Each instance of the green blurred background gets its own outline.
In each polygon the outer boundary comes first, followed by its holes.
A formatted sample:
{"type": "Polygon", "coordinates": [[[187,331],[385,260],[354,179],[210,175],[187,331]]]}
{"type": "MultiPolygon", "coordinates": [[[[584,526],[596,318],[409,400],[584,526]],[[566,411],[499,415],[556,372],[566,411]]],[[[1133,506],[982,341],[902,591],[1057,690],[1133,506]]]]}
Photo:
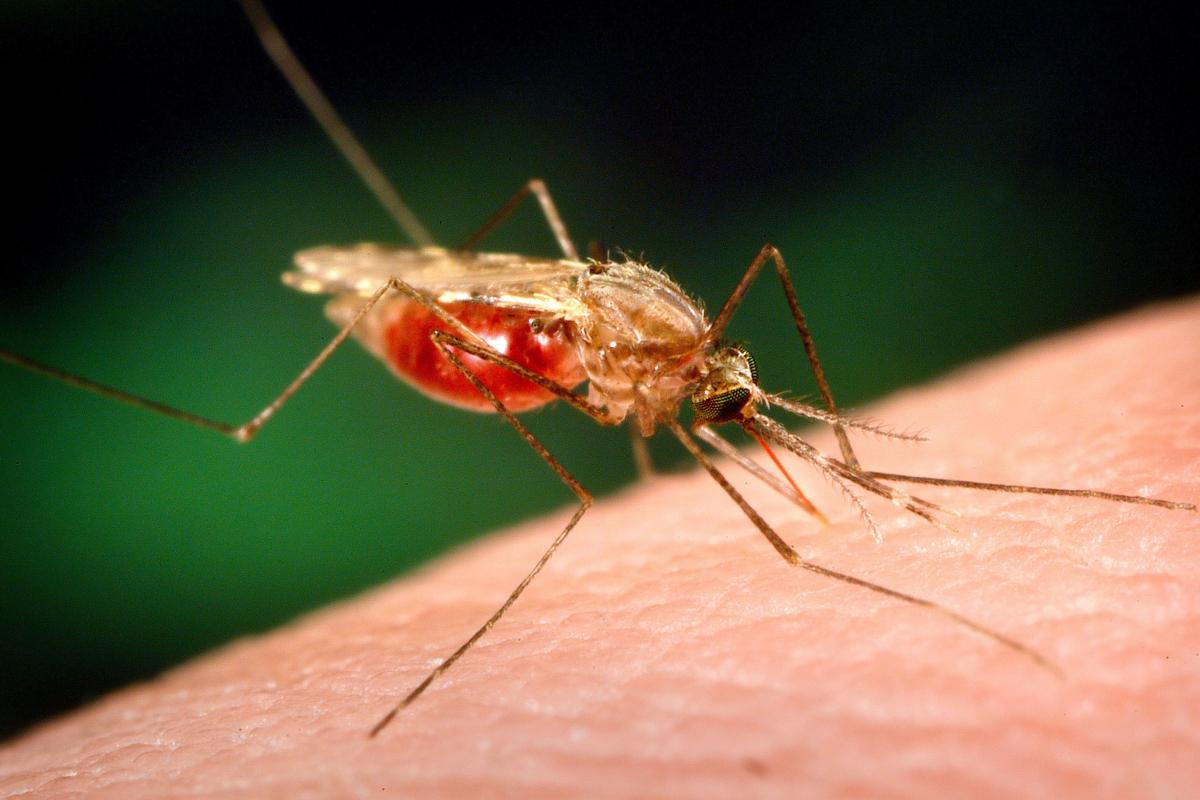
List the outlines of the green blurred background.
{"type": "MultiPolygon", "coordinates": [[[[575,237],[621,247],[664,268],[715,308],[760,246],[770,240],[789,258],[835,389],[852,405],[1021,341],[1157,298],[1196,290],[1195,135],[1181,119],[1195,109],[1196,23],[1129,9],[1084,15],[1046,5],[801,11],[797,24],[766,16],[552,6],[471,16],[451,6],[402,12],[349,1],[272,9],[294,47],[427,225],[446,244],[462,239],[530,175],[546,178],[575,237]]],[[[268,629],[304,611],[379,583],[479,533],[570,502],[570,495],[502,421],[437,406],[400,385],[358,348],[340,353],[249,448],[0,366],[0,735],[245,633],[268,629]]],[[[332,335],[317,299],[288,292],[277,279],[294,251],[314,244],[400,239],[261,53],[235,3],[5,3],[0,13],[8,163],[7,283],[0,301],[0,343],[32,357],[223,420],[243,421],[271,398],[332,335]]],[[[556,407],[531,416],[532,427],[590,489],[608,493],[634,478],[627,437],[556,407]]],[[[750,296],[731,333],[756,351],[767,386],[812,391],[776,285],[766,282],[750,296]]],[[[553,241],[530,207],[491,240],[491,248],[553,256],[553,241]]],[[[654,442],[660,463],[683,463],[668,441],[654,442]]]]}

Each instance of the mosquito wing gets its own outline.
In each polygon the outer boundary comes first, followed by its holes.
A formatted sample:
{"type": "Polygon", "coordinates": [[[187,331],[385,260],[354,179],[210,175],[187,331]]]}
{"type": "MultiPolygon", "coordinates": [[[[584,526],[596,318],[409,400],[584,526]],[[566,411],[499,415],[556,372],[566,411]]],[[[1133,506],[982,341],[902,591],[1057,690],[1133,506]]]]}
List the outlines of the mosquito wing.
{"type": "Polygon", "coordinates": [[[391,278],[397,278],[443,302],[463,301],[500,303],[505,299],[533,295],[567,301],[573,293],[576,280],[588,269],[584,262],[532,258],[511,254],[457,252],[435,247],[409,248],[370,244],[361,244],[347,247],[324,246],[298,252],[294,259],[296,270],[282,274],[283,283],[307,293],[370,295],[391,278]]]}

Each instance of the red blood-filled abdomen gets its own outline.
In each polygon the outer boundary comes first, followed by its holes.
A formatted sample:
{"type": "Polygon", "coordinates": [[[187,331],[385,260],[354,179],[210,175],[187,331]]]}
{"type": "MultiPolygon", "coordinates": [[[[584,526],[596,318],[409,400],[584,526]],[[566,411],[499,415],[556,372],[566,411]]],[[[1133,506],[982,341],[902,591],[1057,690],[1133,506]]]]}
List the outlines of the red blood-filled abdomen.
{"type": "MultiPolygon", "coordinates": [[[[390,300],[384,334],[385,357],[392,369],[408,383],[431,397],[467,410],[494,412],[494,407],[437,348],[429,338],[434,329],[456,334],[451,327],[442,323],[429,309],[414,301],[399,296],[390,300]]],[[[573,388],[584,380],[586,376],[561,326],[554,326],[550,332],[535,332],[530,324],[533,314],[474,303],[453,303],[440,306],[450,315],[460,321],[496,350],[529,369],[566,388],[573,388]]],[[[456,356],[513,412],[534,409],[554,399],[554,395],[533,383],[496,364],[456,349],[456,356]]]]}

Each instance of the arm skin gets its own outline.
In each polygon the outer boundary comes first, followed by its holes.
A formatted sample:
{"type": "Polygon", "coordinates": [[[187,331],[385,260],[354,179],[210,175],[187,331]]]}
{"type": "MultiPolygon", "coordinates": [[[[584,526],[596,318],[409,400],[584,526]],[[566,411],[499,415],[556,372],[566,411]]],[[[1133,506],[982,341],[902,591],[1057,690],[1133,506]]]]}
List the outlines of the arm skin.
{"type": "MultiPolygon", "coordinates": [[[[1181,797],[1200,786],[1200,514],[1098,501],[911,487],[917,493],[961,511],[954,536],[877,501],[868,501],[886,539],[878,546],[837,492],[801,468],[796,471],[833,524],[818,532],[800,511],[730,468],[729,476],[807,559],[948,605],[1035,648],[1064,668],[1064,680],[936,615],[789,567],[702,471],[654,479],[598,503],[525,596],[483,641],[374,741],[365,734],[381,715],[492,612],[566,520],[571,509],[488,538],[373,593],[306,617],[275,633],[240,642],[38,728],[0,748],[0,795],[119,797],[481,796],[560,797],[1032,796],[1181,797]]],[[[869,416],[925,431],[932,441],[917,445],[858,438],[863,465],[881,470],[1127,492],[1192,502],[1200,500],[1200,300],[1152,308],[1031,346],[870,408],[869,416]]],[[[834,439],[824,430],[810,440],[829,453],[834,439]]]]}

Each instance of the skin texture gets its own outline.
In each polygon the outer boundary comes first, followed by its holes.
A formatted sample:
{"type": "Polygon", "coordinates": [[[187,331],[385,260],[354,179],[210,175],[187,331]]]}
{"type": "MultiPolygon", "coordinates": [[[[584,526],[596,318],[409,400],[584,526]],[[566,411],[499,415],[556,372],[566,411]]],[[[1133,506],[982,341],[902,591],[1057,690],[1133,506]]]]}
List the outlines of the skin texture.
{"type": "MultiPolygon", "coordinates": [[[[912,491],[960,511],[954,535],[877,501],[867,501],[886,539],[877,546],[851,507],[824,481],[798,466],[795,474],[833,524],[820,531],[802,512],[729,467],[732,480],[806,559],[942,603],[1030,645],[1062,667],[1063,679],[935,614],[789,567],[701,471],[652,479],[596,504],[534,585],[492,632],[374,741],[365,736],[374,722],[495,609],[565,522],[571,508],[481,541],[389,586],[307,617],[275,633],[239,642],[33,730],[0,749],[0,795],[119,797],[569,797],[1021,796],[1182,797],[1200,782],[1200,514],[1096,501],[914,487],[912,491]]],[[[932,441],[920,445],[857,437],[860,459],[872,469],[1105,490],[1200,502],[1200,300],[1150,308],[1028,347],[866,409],[868,416],[924,431],[932,441]]],[[[809,441],[832,453],[833,437],[820,430],[809,441]]]]}

